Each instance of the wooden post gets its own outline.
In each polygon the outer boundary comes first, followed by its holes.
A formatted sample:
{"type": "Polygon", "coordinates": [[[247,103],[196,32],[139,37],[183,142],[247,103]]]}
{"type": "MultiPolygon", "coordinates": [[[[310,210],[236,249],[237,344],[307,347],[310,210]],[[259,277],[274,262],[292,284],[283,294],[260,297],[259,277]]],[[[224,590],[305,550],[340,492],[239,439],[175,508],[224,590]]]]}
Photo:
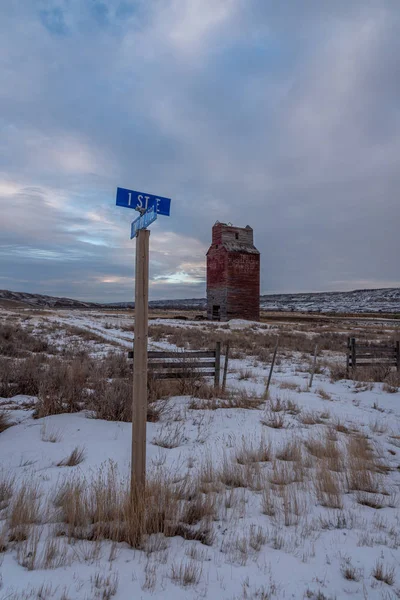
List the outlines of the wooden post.
{"type": "Polygon", "coordinates": [[[318,349],[318,344],[316,344],[314,354],[313,360],[312,369],[310,377],[309,388],[311,389],[316,366],[317,353],[318,349]]]}
{"type": "Polygon", "coordinates": [[[276,343],[274,351],[271,365],[269,375],[265,392],[265,396],[266,398],[268,397],[268,393],[271,380],[273,371],[279,343],[279,338],[278,336],[276,343]]]}
{"type": "Polygon", "coordinates": [[[397,370],[400,374],[400,341],[398,341],[396,342],[396,346],[397,364],[397,370]]]}
{"type": "Polygon", "coordinates": [[[351,338],[351,355],[352,365],[352,369],[353,379],[356,367],[356,342],[355,338],[351,338]]]}
{"type": "Polygon", "coordinates": [[[228,340],[226,344],[225,358],[224,365],[223,377],[222,386],[222,392],[225,392],[227,375],[228,367],[229,353],[230,345],[230,341],[228,340]]]}
{"type": "Polygon", "coordinates": [[[146,431],[147,409],[147,355],[148,333],[148,292],[149,270],[149,242],[150,230],[143,229],[138,231],[136,239],[135,303],[135,327],[133,377],[132,441],[131,474],[131,498],[138,497],[144,492],[146,474],[146,431]]]}
{"type": "Polygon", "coordinates": [[[216,342],[215,357],[215,377],[214,386],[216,390],[218,390],[220,385],[220,364],[221,346],[221,342],[216,342]]]}
{"type": "Polygon", "coordinates": [[[348,337],[347,342],[346,364],[346,376],[347,380],[349,376],[349,371],[350,355],[351,341],[350,337],[348,337]]]}

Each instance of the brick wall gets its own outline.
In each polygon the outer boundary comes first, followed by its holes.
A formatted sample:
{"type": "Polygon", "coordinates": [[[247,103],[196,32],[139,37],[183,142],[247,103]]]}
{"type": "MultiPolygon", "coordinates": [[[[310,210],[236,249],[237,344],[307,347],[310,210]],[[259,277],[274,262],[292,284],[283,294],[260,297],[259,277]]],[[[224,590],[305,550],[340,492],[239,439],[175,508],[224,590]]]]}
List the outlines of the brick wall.
{"type": "Polygon", "coordinates": [[[259,320],[260,312],[259,308],[260,298],[260,254],[244,254],[233,252],[228,255],[228,276],[227,299],[227,319],[236,318],[242,318],[252,320],[259,320]]]}

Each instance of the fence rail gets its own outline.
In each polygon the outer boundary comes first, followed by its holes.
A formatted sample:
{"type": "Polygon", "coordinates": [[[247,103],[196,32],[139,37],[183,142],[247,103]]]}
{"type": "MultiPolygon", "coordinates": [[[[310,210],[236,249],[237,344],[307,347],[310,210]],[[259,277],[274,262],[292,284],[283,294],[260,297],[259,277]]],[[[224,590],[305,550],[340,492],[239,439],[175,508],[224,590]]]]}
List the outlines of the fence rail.
{"type": "Polygon", "coordinates": [[[355,338],[348,338],[346,365],[347,378],[351,369],[353,373],[356,368],[360,368],[368,366],[375,366],[396,367],[400,373],[400,342],[398,341],[392,346],[387,346],[380,344],[367,344],[364,342],[358,345],[355,338]]]}
{"type": "MultiPolygon", "coordinates": [[[[220,380],[221,358],[221,343],[217,341],[215,350],[201,351],[148,351],[148,368],[150,376],[155,379],[184,379],[195,378],[201,376],[214,377],[214,383],[215,387],[219,387],[220,380]]],[[[128,352],[128,359],[133,359],[134,351],[128,352]]]]}

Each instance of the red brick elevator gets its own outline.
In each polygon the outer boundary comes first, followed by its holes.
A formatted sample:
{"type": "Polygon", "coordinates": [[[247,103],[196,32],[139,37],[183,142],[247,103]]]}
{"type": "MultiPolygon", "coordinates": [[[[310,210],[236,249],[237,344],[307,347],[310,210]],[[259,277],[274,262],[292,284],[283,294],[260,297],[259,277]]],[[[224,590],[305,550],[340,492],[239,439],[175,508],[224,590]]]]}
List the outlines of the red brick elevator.
{"type": "Polygon", "coordinates": [[[260,308],[260,254],[253,244],[253,230],[249,225],[244,228],[235,227],[230,224],[216,222],[212,230],[212,243],[207,253],[207,316],[209,320],[219,320],[224,321],[235,318],[251,320],[259,320],[260,308]]]}

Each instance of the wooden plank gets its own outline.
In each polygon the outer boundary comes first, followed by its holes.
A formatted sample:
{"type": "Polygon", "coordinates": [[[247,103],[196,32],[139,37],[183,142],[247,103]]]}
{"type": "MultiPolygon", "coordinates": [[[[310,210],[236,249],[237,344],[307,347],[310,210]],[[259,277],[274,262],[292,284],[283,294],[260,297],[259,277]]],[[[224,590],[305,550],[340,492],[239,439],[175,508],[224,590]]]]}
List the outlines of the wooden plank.
{"type": "MultiPolygon", "coordinates": [[[[375,357],[367,356],[361,357],[357,356],[357,364],[359,364],[359,362],[368,361],[374,364],[381,364],[396,363],[397,365],[397,361],[396,357],[385,357],[387,358],[379,357],[375,357]]],[[[352,363],[350,359],[350,366],[352,366],[352,363]]]]}
{"type": "Polygon", "coordinates": [[[395,353],[396,351],[396,347],[378,346],[366,346],[357,345],[357,355],[361,352],[377,352],[381,353],[381,352],[385,353],[386,352],[395,353]]]}
{"type": "Polygon", "coordinates": [[[187,351],[183,352],[165,351],[149,351],[148,355],[150,359],[151,358],[174,358],[184,360],[191,359],[192,357],[199,358],[215,358],[215,353],[214,349],[209,351],[187,351]]]}
{"type": "Polygon", "coordinates": [[[357,352],[357,360],[360,358],[397,358],[396,354],[393,352],[387,352],[384,354],[381,352],[357,352]]]}
{"type": "Polygon", "coordinates": [[[378,367],[381,366],[395,366],[398,364],[394,361],[390,361],[392,362],[363,362],[361,363],[357,362],[357,367],[372,366],[378,367]]]}
{"type": "MultiPolygon", "coordinates": [[[[188,351],[184,352],[164,351],[148,351],[148,358],[173,359],[185,360],[190,359],[193,357],[198,358],[215,358],[215,351],[211,350],[212,351],[188,351]]],[[[134,351],[128,351],[128,358],[132,359],[134,355],[134,351]]]]}
{"type": "Polygon", "coordinates": [[[176,369],[184,369],[188,370],[209,367],[215,367],[215,360],[203,360],[205,361],[181,362],[153,362],[149,361],[148,368],[152,370],[161,369],[169,369],[167,368],[176,369]]]}
{"type": "Polygon", "coordinates": [[[152,376],[155,379],[174,379],[195,378],[200,376],[203,377],[215,377],[215,371],[205,371],[203,372],[198,372],[189,374],[182,372],[170,373],[172,372],[166,373],[153,373],[152,376]]]}

